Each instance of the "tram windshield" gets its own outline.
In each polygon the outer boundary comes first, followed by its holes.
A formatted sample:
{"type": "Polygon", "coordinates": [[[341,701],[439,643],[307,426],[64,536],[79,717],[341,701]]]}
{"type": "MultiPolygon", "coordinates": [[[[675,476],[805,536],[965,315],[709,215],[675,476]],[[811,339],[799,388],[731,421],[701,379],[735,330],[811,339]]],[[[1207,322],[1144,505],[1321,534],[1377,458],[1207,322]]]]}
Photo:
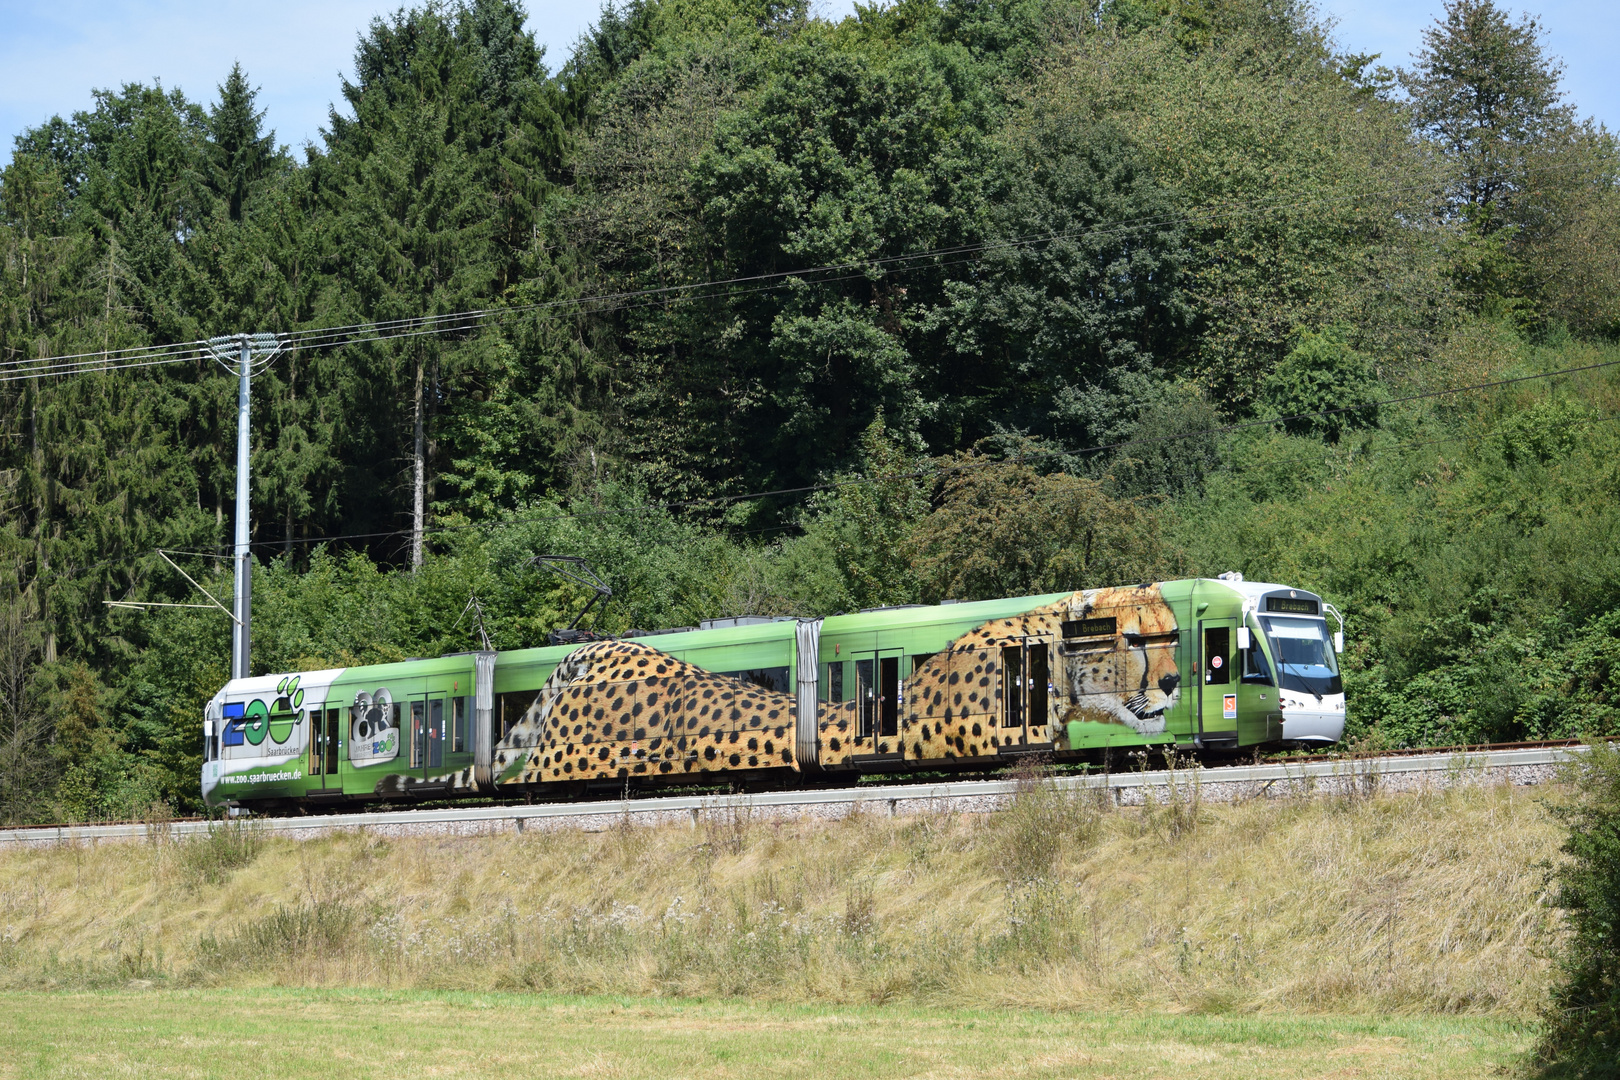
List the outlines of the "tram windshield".
{"type": "Polygon", "coordinates": [[[1342,693],[1342,686],[1332,642],[1324,620],[1267,616],[1260,619],[1272,646],[1279,670],[1279,683],[1284,688],[1320,696],[1342,693]]]}

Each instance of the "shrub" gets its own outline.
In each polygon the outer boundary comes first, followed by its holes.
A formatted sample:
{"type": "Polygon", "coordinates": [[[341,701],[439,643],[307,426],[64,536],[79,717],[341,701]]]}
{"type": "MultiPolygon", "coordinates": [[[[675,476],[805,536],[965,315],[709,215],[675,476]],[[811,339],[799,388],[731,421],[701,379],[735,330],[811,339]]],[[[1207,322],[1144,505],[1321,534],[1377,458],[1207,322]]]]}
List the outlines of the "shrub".
{"type": "Polygon", "coordinates": [[[1290,417],[1285,426],[1291,435],[1318,435],[1333,443],[1352,428],[1376,426],[1378,419],[1377,400],[1381,396],[1369,359],[1351,347],[1344,327],[1329,327],[1319,332],[1303,332],[1297,337],[1293,347],[1265,383],[1262,398],[1279,416],[1290,417]]]}
{"type": "Polygon", "coordinates": [[[1560,961],[1560,975],[1544,1014],[1544,1030],[1538,1054],[1546,1077],[1620,1078],[1620,749],[1611,744],[1595,744],[1573,768],[1577,798],[1559,811],[1570,829],[1562,848],[1568,859],[1555,873],[1558,889],[1555,902],[1567,913],[1570,934],[1560,961]]]}
{"type": "Polygon", "coordinates": [[[1092,844],[1098,828],[1099,806],[1095,793],[1085,789],[1058,787],[1046,765],[1034,761],[1019,766],[1011,773],[1017,787],[1009,806],[983,823],[990,837],[989,853],[992,866],[1010,886],[1049,878],[1066,852],[1076,857],[1092,844]]]}
{"type": "Polygon", "coordinates": [[[258,827],[242,820],[225,822],[211,822],[206,833],[188,838],[177,846],[177,862],[189,884],[196,885],[219,885],[227,881],[233,872],[252,863],[263,846],[262,832],[258,827]]]}

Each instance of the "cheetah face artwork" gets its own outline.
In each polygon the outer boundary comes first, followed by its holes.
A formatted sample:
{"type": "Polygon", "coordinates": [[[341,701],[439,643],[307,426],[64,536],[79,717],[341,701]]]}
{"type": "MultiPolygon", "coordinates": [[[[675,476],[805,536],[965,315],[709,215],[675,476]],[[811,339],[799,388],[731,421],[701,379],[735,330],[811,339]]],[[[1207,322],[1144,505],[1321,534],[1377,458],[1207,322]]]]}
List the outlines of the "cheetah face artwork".
{"type": "Polygon", "coordinates": [[[860,735],[854,701],[822,705],[819,720],[823,760],[834,767],[853,764],[861,755],[902,751],[908,759],[993,757],[1010,745],[1058,741],[1070,720],[1122,725],[1141,735],[1165,732],[1167,711],[1178,702],[1180,678],[1175,661],[1177,627],[1173,613],[1156,585],[1083,591],[1018,615],[991,620],[958,637],[948,647],[922,661],[903,684],[899,738],[860,735]],[[1049,687],[1046,715],[1029,715],[1026,722],[1009,723],[1002,666],[1010,652],[1021,663],[1029,648],[1047,650],[1049,687]]]}
{"type": "Polygon", "coordinates": [[[1164,733],[1167,713],[1179,700],[1180,677],[1174,656],[1178,633],[1175,615],[1156,584],[1081,591],[1019,616],[994,620],[964,636],[951,647],[959,653],[972,647],[981,651],[1032,639],[1053,642],[1049,724],[1085,721],[1124,725],[1140,735],[1164,733]]]}
{"type": "Polygon", "coordinates": [[[719,770],[791,767],[795,703],[791,695],[697,667],[635,641],[603,641],[575,650],[556,668],[519,720],[494,749],[494,771],[504,784],[679,774],[719,770]]]}
{"type": "Polygon", "coordinates": [[[1154,734],[1166,731],[1166,714],[1180,699],[1180,677],[1174,654],[1178,638],[1174,615],[1166,603],[1120,593],[1143,593],[1144,588],[1079,594],[1085,600],[1071,606],[1071,623],[1099,633],[1070,639],[1059,649],[1063,719],[1122,724],[1141,734],[1154,734]]]}

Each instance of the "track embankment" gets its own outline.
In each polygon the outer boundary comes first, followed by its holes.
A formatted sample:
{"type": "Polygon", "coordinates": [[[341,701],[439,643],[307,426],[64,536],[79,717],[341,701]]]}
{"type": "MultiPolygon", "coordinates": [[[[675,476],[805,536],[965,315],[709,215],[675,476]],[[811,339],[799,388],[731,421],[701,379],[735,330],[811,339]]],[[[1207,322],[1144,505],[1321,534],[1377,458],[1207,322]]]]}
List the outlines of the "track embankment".
{"type": "MultiPolygon", "coordinates": [[[[838,819],[853,813],[880,813],[895,816],[923,813],[984,813],[1004,808],[1020,788],[1016,779],[883,785],[867,783],[847,788],[729,795],[645,797],[613,800],[441,808],[377,810],[258,820],[266,834],[306,840],[342,830],[359,830],[381,836],[471,836],[562,829],[598,830],[628,823],[638,825],[700,824],[706,817],[744,815],[753,820],[838,819]]],[[[1574,746],[1468,751],[1174,769],[1153,769],[1056,778],[1053,783],[1063,790],[1088,790],[1121,807],[1195,795],[1199,801],[1221,803],[1266,799],[1407,792],[1481,783],[1532,785],[1555,780],[1563,764],[1584,750],[1574,746]]],[[[155,830],[176,838],[208,832],[206,821],[43,826],[0,830],[0,846],[33,845],[151,839],[155,830]]]]}
{"type": "Polygon", "coordinates": [[[1564,920],[1550,902],[1546,873],[1565,834],[1553,809],[1569,798],[1565,785],[1518,786],[1551,772],[1543,757],[1504,766],[1466,762],[1321,763],[1050,783],[917,785],[720,800],[513,808],[349,816],[317,821],[255,819],[179,835],[154,824],[140,841],[0,845],[0,989],[262,986],[514,990],[649,997],[1142,1012],[1532,1015],[1542,1002],[1564,920]]]}

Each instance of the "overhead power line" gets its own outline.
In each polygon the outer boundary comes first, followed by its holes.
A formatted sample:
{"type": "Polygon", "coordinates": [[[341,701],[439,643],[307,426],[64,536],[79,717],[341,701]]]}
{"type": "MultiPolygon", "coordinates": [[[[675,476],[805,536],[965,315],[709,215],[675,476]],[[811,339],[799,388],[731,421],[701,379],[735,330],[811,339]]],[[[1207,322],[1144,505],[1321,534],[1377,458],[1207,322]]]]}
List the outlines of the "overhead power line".
{"type": "Polygon", "coordinates": [[[121,360],[136,359],[149,354],[165,354],[187,349],[200,355],[206,343],[202,341],[195,341],[164,345],[130,346],[43,358],[29,358],[0,362],[0,368],[40,364],[67,364],[77,361],[100,364],[109,362],[115,357],[121,360]]]}
{"type": "MultiPolygon", "coordinates": [[[[871,269],[953,256],[977,255],[1087,237],[1115,235],[1210,218],[1228,212],[1252,217],[1275,209],[1298,210],[1315,205],[1329,205],[1429,189],[1431,185],[1402,185],[1302,200],[1286,195],[1270,199],[1222,200],[1185,212],[1161,217],[1146,215],[1059,232],[1032,233],[999,240],[945,246],[906,253],[847,260],[837,263],[676,285],[660,286],[518,305],[288,333],[288,344],[303,348],[302,340],[319,340],[323,334],[351,334],[344,340],[388,340],[391,335],[382,332],[400,328],[415,336],[442,325],[450,332],[485,320],[534,311],[599,304],[616,311],[633,302],[706,299],[736,295],[732,292],[704,293],[700,290],[762,284],[848,271],[855,272],[814,282],[836,281],[865,276],[871,269]]],[[[1548,172],[1575,167],[1579,162],[1543,167],[1548,172]]],[[[969,259],[958,259],[946,265],[957,265],[969,259]]],[[[746,289],[743,294],[762,290],[746,289]]]]}
{"type": "MultiPolygon", "coordinates": [[[[748,500],[812,494],[818,492],[931,477],[1004,464],[1000,459],[967,464],[935,466],[899,473],[736,494],[590,510],[576,510],[500,520],[444,526],[422,530],[425,535],[503,528],[554,521],[723,506],[748,500]]],[[[1075,449],[1057,448],[1049,453],[1079,456],[1215,435],[1306,420],[1542,380],[1620,366],[1620,360],[1616,360],[1393,397],[1372,402],[1215,426],[1160,436],[1146,436],[1075,449]]],[[[372,540],[407,535],[408,529],[391,530],[252,542],[252,547],[271,548],[355,540],[372,540]]]]}
{"type": "MultiPolygon", "coordinates": [[[[453,333],[527,313],[597,306],[598,310],[621,310],[650,304],[718,299],[772,290],[805,278],[813,285],[864,277],[878,268],[904,269],[906,264],[935,260],[937,266],[961,265],[985,254],[1085,238],[1118,235],[1225,215],[1256,216],[1272,211],[1346,203],[1431,189],[1431,185],[1401,185],[1302,200],[1282,195],[1268,199],[1222,200],[1183,213],[1164,216],[1142,216],[1060,232],[1048,232],[970,244],[961,244],[758,274],[497,307],[288,331],[275,335],[284,348],[308,350],[453,333]]],[[[164,346],[142,346],[41,358],[0,361],[0,383],[43,377],[108,372],[210,359],[208,341],[199,340],[164,346]]],[[[1546,173],[1579,165],[1572,162],[1543,168],[1546,173]]]]}

